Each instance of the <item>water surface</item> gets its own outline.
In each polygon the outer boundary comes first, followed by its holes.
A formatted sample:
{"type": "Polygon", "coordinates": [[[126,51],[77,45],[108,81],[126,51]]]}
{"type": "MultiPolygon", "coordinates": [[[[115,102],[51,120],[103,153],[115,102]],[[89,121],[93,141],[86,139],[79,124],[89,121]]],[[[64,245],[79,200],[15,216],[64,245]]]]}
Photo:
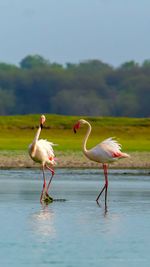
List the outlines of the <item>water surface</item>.
{"type": "Polygon", "coordinates": [[[47,206],[42,206],[39,201],[42,185],[42,179],[40,171],[27,169],[28,170],[1,170],[0,175],[0,266],[13,266],[17,267],[22,266],[60,266],[65,267],[112,266],[149,266],[150,262],[150,252],[149,254],[150,240],[149,236],[150,228],[150,178],[148,170],[110,170],[109,178],[108,201],[108,212],[105,214],[104,205],[104,199],[102,198],[100,207],[96,204],[95,200],[104,182],[102,170],[57,169],[52,184],[50,195],[57,199],[66,199],[66,202],[57,201],[47,206]]]}

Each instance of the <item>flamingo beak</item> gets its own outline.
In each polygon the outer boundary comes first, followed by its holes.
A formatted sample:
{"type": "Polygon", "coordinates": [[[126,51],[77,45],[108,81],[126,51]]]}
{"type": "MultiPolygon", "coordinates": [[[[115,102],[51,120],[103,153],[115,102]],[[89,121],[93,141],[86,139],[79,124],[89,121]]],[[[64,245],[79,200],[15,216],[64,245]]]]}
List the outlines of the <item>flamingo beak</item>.
{"type": "Polygon", "coordinates": [[[73,128],[75,134],[77,132],[75,126],[73,128]]]}
{"type": "Polygon", "coordinates": [[[80,123],[79,122],[75,124],[73,128],[74,132],[75,134],[80,127],[80,123]]]}

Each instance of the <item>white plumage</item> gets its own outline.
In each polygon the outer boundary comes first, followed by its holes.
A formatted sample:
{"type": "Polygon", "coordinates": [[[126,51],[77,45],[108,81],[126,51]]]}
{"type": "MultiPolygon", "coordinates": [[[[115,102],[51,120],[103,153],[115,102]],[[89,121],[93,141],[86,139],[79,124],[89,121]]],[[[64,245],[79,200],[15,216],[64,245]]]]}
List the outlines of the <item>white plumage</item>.
{"type": "Polygon", "coordinates": [[[48,195],[48,190],[50,186],[51,181],[54,174],[54,170],[51,168],[56,165],[54,152],[53,149],[54,144],[53,143],[46,140],[40,139],[39,141],[39,137],[44,123],[46,119],[44,115],[43,114],[40,118],[40,124],[33,141],[29,146],[29,154],[32,159],[36,162],[41,163],[43,174],[43,180],[44,180],[42,193],[41,196],[41,202],[44,194],[48,195]],[[46,179],[44,169],[46,168],[51,171],[52,175],[49,181],[48,186],[46,184],[46,179]]]}
{"type": "Polygon", "coordinates": [[[36,162],[37,162],[41,163],[45,165],[46,164],[55,165],[56,163],[54,159],[55,155],[54,156],[54,151],[52,146],[54,146],[54,144],[53,143],[43,139],[41,139],[37,141],[35,145],[35,151],[33,155],[32,150],[32,144],[29,145],[29,153],[32,159],[36,162]]]}
{"type": "Polygon", "coordinates": [[[85,153],[88,158],[94,161],[101,163],[108,163],[113,162],[120,158],[127,157],[129,156],[125,153],[123,153],[119,150],[121,150],[121,146],[117,141],[112,138],[108,138],[91,149],[87,151],[85,153]]]}
{"type": "Polygon", "coordinates": [[[86,157],[93,161],[104,164],[103,165],[104,172],[105,178],[105,184],[101,191],[96,200],[98,202],[100,196],[104,190],[105,188],[105,207],[107,210],[107,189],[108,185],[107,168],[108,168],[107,163],[110,163],[116,161],[117,159],[129,157],[130,156],[126,153],[121,152],[121,144],[120,144],[114,139],[112,137],[105,140],[100,143],[91,149],[87,150],[86,146],[88,138],[91,132],[91,128],[92,130],[90,123],[85,120],[81,119],[74,125],[74,131],[76,134],[76,130],[79,129],[82,124],[86,124],[88,127],[87,132],[83,141],[82,150],[86,157]]]}

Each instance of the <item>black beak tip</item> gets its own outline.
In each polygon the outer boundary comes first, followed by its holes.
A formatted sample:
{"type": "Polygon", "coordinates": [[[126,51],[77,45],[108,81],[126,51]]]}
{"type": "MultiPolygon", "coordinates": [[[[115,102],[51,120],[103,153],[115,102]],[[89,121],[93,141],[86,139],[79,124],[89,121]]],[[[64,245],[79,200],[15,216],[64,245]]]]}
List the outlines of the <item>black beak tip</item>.
{"type": "Polygon", "coordinates": [[[74,127],[74,132],[76,135],[76,129],[74,127]]]}

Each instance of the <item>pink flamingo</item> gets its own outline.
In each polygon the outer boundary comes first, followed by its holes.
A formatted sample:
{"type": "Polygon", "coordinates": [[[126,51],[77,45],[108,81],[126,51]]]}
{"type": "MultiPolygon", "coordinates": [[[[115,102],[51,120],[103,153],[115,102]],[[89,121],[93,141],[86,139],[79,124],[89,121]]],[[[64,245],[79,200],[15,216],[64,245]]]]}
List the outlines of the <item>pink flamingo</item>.
{"type": "Polygon", "coordinates": [[[74,130],[75,134],[77,129],[78,130],[82,124],[88,126],[87,132],[83,141],[82,150],[86,157],[91,160],[100,163],[102,163],[104,172],[105,179],[105,183],[102,189],[96,199],[97,204],[100,197],[104,190],[105,190],[105,208],[107,211],[107,199],[108,179],[108,163],[110,163],[116,161],[116,160],[121,158],[125,158],[129,157],[129,155],[120,151],[121,150],[121,146],[117,141],[112,138],[109,138],[100,143],[91,149],[89,150],[88,151],[86,147],[87,141],[88,139],[92,129],[90,123],[85,120],[81,119],[74,125],[74,130]]]}
{"type": "Polygon", "coordinates": [[[56,165],[54,153],[52,146],[54,145],[53,143],[46,141],[48,140],[39,139],[40,134],[46,119],[44,115],[43,114],[40,118],[40,123],[37,131],[33,141],[29,146],[29,154],[33,161],[40,163],[41,163],[43,175],[43,181],[44,179],[43,188],[41,195],[40,201],[42,202],[43,198],[43,196],[49,197],[48,192],[52,179],[54,175],[54,170],[51,168],[55,165],[56,165]],[[47,168],[51,173],[51,177],[49,181],[48,186],[46,184],[46,180],[45,173],[44,169],[47,168]]]}

